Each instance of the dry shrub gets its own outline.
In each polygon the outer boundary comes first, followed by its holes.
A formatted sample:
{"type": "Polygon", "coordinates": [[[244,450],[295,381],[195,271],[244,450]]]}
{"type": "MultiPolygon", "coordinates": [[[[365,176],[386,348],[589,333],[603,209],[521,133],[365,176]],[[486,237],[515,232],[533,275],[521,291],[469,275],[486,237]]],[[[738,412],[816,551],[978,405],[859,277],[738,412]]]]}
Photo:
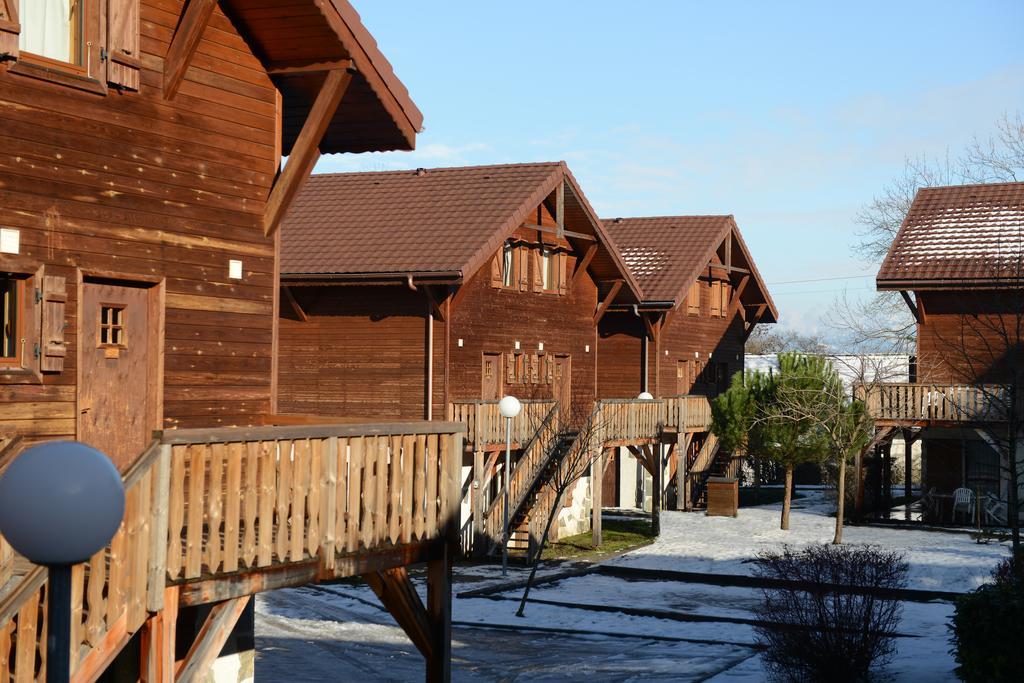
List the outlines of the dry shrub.
{"type": "Polygon", "coordinates": [[[821,544],[797,550],[785,546],[780,552],[769,551],[759,555],[755,575],[769,580],[791,582],[785,587],[764,589],[762,618],[773,625],[755,628],[760,643],[765,649],[763,660],[774,681],[825,681],[835,683],[871,680],[872,673],[887,662],[894,650],[894,634],[902,613],[902,605],[887,592],[905,587],[908,566],[902,554],[873,546],[850,546],[821,544]]]}

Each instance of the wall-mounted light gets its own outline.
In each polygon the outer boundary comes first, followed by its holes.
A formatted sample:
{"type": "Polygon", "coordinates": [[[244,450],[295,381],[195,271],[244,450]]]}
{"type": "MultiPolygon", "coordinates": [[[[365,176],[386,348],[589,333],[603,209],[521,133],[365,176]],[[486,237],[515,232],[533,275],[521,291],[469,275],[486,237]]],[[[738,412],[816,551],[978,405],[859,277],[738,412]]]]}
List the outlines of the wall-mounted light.
{"type": "Polygon", "coordinates": [[[16,229],[6,228],[0,228],[0,253],[18,254],[20,251],[20,231],[16,229]]]}
{"type": "Polygon", "coordinates": [[[585,346],[585,353],[589,353],[590,351],[590,345],[588,344],[586,345],[585,346]]]}
{"type": "Polygon", "coordinates": [[[544,349],[544,344],[543,342],[539,342],[538,345],[538,351],[543,351],[544,349]]]}
{"type": "Polygon", "coordinates": [[[519,349],[520,351],[520,343],[519,341],[515,341],[514,344],[514,349],[518,351],[519,349]]]}
{"type": "Polygon", "coordinates": [[[243,277],[243,265],[241,260],[231,259],[229,262],[229,271],[228,275],[229,279],[241,280],[243,277]]]}
{"type": "Polygon", "coordinates": [[[457,344],[459,348],[462,348],[464,344],[464,340],[461,338],[460,337],[457,341],[457,344]]]}

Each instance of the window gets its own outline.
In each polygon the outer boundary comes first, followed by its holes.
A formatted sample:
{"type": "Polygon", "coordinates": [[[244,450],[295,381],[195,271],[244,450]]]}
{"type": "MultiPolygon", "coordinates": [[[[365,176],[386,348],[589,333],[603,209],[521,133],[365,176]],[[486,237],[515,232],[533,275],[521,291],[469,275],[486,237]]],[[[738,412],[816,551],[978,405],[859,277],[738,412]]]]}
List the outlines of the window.
{"type": "Polygon", "coordinates": [[[23,281],[2,274],[0,278],[0,304],[3,312],[2,329],[0,333],[0,365],[11,366],[20,364],[22,345],[22,330],[23,322],[21,312],[21,305],[23,297],[23,281]]]}
{"type": "Polygon", "coordinates": [[[556,277],[555,272],[556,258],[553,252],[549,249],[542,249],[541,259],[542,289],[549,292],[555,290],[556,277]]]}
{"type": "Polygon", "coordinates": [[[125,315],[124,306],[102,305],[101,310],[99,332],[100,336],[99,343],[102,347],[126,347],[124,320],[125,315]]]}
{"type": "Polygon", "coordinates": [[[711,296],[710,307],[710,313],[711,317],[720,317],[722,314],[721,308],[722,284],[719,280],[711,283],[710,292],[711,296]]]}
{"type": "Polygon", "coordinates": [[[503,247],[502,256],[502,267],[501,282],[503,287],[512,288],[515,282],[514,257],[514,247],[510,242],[506,242],[503,247]]]}
{"type": "Polygon", "coordinates": [[[26,52],[57,61],[77,65],[83,64],[84,4],[87,0],[32,0],[20,4],[21,31],[19,38],[19,48],[26,52]]]}

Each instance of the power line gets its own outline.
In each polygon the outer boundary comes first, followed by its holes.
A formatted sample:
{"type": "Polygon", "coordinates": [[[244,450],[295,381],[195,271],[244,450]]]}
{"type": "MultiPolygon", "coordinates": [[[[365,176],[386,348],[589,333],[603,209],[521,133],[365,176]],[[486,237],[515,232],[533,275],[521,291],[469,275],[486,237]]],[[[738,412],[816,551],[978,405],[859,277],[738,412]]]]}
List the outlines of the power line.
{"type": "Polygon", "coordinates": [[[828,281],[845,280],[872,277],[871,273],[859,275],[849,276],[830,277],[811,279],[797,280],[773,282],[765,283],[768,285],[782,285],[795,284],[812,283],[828,281]]]}

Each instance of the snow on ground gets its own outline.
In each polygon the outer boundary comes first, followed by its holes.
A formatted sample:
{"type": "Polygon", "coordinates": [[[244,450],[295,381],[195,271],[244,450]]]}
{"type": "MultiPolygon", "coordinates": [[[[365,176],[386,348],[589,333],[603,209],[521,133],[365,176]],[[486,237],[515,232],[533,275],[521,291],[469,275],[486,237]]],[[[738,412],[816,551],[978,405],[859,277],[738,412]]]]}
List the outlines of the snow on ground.
{"type": "MultiPolygon", "coordinates": [[[[515,616],[521,589],[511,589],[491,597],[456,599],[453,606],[453,678],[458,681],[611,680],[668,680],[746,683],[766,678],[751,625],[742,621],[757,619],[761,596],[759,589],[667,581],[631,580],[599,574],[585,574],[538,586],[530,596],[545,603],[529,603],[524,619],[515,616]],[[658,611],[656,617],[622,613],[624,608],[658,611]]],[[[257,602],[257,674],[262,681],[422,680],[424,661],[367,587],[351,583],[278,591],[260,596],[257,602]]],[[[822,493],[812,493],[792,511],[790,532],[778,531],[779,505],[743,509],[737,519],[665,511],[659,541],[609,562],[620,566],[729,574],[750,574],[750,561],[759,551],[786,543],[830,542],[834,523],[822,493]]],[[[911,564],[910,588],[964,592],[985,581],[992,567],[1008,553],[1004,544],[978,545],[966,534],[870,527],[846,528],[843,535],[847,543],[873,543],[905,551],[911,564]]],[[[954,610],[949,602],[905,602],[895,658],[885,673],[894,682],[954,680],[946,626],[954,610]]],[[[499,566],[457,567],[456,592],[502,584],[499,566]]],[[[525,570],[511,567],[508,580],[525,579],[525,570]]],[[[541,570],[551,576],[558,567],[541,570]]]]}

